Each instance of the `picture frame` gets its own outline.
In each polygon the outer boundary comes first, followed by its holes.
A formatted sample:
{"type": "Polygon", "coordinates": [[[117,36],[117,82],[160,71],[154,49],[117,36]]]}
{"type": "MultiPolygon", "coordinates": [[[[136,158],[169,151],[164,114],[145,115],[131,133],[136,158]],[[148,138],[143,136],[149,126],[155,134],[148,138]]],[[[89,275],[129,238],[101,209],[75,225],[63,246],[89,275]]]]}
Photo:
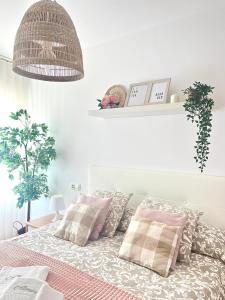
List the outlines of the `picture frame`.
{"type": "Polygon", "coordinates": [[[149,98],[146,104],[154,105],[155,104],[162,104],[167,102],[168,93],[170,85],[171,79],[172,78],[164,78],[166,79],[155,80],[150,83],[152,83],[151,90],[149,94],[149,98]]]}
{"type": "Polygon", "coordinates": [[[141,106],[146,104],[146,101],[148,101],[151,89],[151,85],[152,85],[151,81],[147,81],[145,82],[135,83],[130,85],[126,100],[125,105],[123,106],[127,106],[131,107],[136,106],[141,106]]]}

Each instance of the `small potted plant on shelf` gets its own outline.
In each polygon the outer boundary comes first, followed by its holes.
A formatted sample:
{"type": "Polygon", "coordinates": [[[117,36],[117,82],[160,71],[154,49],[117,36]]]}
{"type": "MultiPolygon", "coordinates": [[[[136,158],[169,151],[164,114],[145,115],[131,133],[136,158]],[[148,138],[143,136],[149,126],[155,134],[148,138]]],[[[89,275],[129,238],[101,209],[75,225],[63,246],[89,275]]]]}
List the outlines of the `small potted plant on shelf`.
{"type": "Polygon", "coordinates": [[[102,98],[104,99],[97,99],[98,103],[99,110],[100,109],[105,109],[114,108],[118,108],[120,103],[120,101],[119,101],[117,96],[113,95],[106,95],[102,98]]]}

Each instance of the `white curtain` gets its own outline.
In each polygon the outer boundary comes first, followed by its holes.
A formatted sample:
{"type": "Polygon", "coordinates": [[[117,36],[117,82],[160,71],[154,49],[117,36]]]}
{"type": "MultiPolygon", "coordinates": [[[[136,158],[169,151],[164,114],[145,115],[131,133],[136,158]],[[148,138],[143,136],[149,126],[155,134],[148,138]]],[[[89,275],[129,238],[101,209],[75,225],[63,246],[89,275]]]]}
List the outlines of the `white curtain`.
{"type": "MultiPolygon", "coordinates": [[[[24,78],[13,73],[11,64],[0,60],[0,104],[1,102],[0,111],[0,127],[11,125],[13,126],[13,121],[10,121],[9,116],[10,112],[14,112],[18,109],[27,107],[29,92],[30,81],[24,78]]],[[[16,208],[16,197],[12,191],[15,182],[9,180],[7,170],[4,165],[0,164],[0,240],[5,239],[12,237],[17,234],[15,230],[14,230],[12,225],[15,220],[19,220],[19,221],[24,223],[26,216],[26,207],[20,209],[16,208]]]]}

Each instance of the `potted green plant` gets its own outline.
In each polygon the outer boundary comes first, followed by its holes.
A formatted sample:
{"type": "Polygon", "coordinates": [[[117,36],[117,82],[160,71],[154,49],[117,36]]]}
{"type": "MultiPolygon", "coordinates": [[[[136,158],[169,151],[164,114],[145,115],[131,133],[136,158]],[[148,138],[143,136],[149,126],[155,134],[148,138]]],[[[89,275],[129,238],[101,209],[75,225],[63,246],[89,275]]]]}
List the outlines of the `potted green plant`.
{"type": "Polygon", "coordinates": [[[42,124],[32,123],[30,116],[26,110],[22,109],[14,113],[11,113],[10,118],[16,121],[20,125],[17,127],[6,127],[0,128],[0,163],[6,164],[10,180],[16,179],[16,184],[13,190],[18,197],[17,200],[17,207],[20,208],[26,203],[28,204],[27,213],[27,221],[30,221],[31,209],[31,201],[39,199],[43,195],[48,196],[49,191],[46,172],[50,164],[50,162],[56,158],[55,143],[55,139],[48,135],[48,128],[46,124],[42,124]]]}
{"type": "Polygon", "coordinates": [[[211,134],[212,126],[212,110],[214,105],[214,101],[209,95],[213,93],[214,87],[198,82],[194,82],[193,86],[191,86],[184,90],[184,94],[187,98],[184,104],[185,111],[187,112],[187,120],[190,120],[197,125],[198,132],[197,133],[197,138],[195,147],[196,153],[194,158],[199,167],[200,171],[203,172],[207,162],[209,154],[209,146],[210,144],[209,139],[211,134]]]}

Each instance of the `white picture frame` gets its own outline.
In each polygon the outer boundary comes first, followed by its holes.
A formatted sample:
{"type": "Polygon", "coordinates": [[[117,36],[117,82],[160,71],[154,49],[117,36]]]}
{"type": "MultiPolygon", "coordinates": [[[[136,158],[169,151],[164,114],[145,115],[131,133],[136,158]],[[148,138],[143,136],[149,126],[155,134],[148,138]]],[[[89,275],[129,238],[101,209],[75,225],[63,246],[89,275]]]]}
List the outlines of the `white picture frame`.
{"type": "Polygon", "coordinates": [[[141,106],[146,104],[146,101],[148,101],[151,89],[151,87],[152,83],[149,81],[145,81],[147,82],[143,82],[131,84],[127,95],[126,101],[124,106],[141,106]]]}
{"type": "Polygon", "coordinates": [[[171,78],[167,78],[165,79],[156,80],[152,81],[152,83],[151,90],[149,94],[149,98],[147,104],[152,104],[150,105],[166,103],[167,101],[168,93],[171,80],[171,78]]]}

